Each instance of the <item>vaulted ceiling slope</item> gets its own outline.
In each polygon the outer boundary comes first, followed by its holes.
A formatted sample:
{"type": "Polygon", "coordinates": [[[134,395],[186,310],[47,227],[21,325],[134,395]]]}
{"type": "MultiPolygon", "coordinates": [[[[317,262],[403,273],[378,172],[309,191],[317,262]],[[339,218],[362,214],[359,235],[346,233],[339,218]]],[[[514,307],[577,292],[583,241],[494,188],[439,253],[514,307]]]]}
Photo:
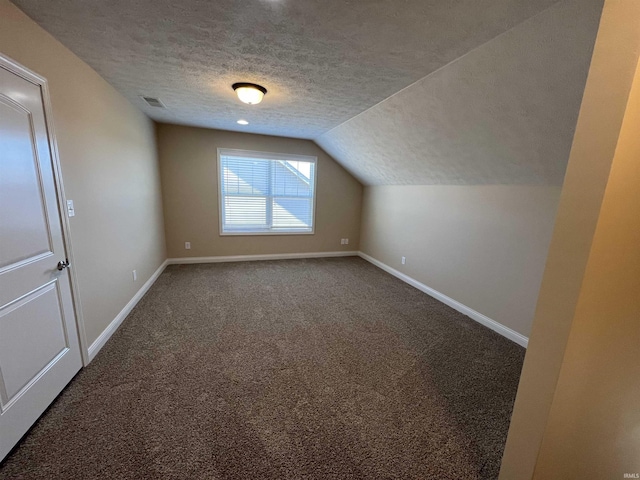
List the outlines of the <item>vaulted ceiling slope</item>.
{"type": "Polygon", "coordinates": [[[603,0],[564,0],[461,57],[366,111],[317,138],[316,142],[366,185],[385,184],[505,184],[562,185],[603,4],[603,0]]]}
{"type": "MultiPolygon", "coordinates": [[[[555,4],[557,0],[180,0],[12,0],[24,11],[91,66],[117,89],[156,121],[294,137],[315,138],[466,53],[555,4]],[[237,102],[230,87],[236,81],[256,82],[267,87],[269,92],[264,102],[255,108],[237,102]],[[165,110],[150,108],[140,100],[139,95],[158,97],[168,106],[165,110]],[[240,127],[235,123],[242,117],[250,122],[249,127],[240,127]]],[[[349,154],[349,166],[360,156],[355,151],[349,154]]],[[[334,132],[323,139],[323,144],[333,144],[334,132]]]]}

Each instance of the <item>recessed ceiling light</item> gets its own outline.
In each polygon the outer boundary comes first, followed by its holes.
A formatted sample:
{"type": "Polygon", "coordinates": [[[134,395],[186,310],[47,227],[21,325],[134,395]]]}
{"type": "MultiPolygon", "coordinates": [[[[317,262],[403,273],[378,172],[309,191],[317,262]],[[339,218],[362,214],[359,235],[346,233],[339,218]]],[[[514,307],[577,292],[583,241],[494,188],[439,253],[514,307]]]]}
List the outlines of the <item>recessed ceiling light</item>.
{"type": "Polygon", "coordinates": [[[266,88],[256,84],[248,83],[236,83],[231,86],[239,98],[243,102],[252,105],[260,103],[267,92],[266,88]]]}
{"type": "Polygon", "coordinates": [[[242,120],[238,120],[237,123],[241,125],[248,125],[249,123],[248,121],[244,120],[240,119],[242,120]]]}

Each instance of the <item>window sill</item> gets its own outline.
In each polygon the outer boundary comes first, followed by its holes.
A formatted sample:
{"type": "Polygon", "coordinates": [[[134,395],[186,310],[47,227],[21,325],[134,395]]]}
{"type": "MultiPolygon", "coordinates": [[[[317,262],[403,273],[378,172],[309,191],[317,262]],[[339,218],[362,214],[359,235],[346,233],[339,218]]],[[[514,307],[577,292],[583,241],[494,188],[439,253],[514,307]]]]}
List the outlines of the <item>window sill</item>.
{"type": "Polygon", "coordinates": [[[316,233],[313,231],[309,232],[219,232],[219,236],[288,236],[309,235],[313,235],[316,233]]]}

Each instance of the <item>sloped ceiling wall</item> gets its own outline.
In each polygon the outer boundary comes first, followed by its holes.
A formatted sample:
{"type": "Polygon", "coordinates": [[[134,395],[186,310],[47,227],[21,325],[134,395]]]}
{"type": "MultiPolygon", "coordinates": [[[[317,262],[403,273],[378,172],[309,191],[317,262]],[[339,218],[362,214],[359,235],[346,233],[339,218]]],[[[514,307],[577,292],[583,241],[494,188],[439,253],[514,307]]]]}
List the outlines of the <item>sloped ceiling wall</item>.
{"type": "Polygon", "coordinates": [[[290,137],[315,138],[481,44],[555,4],[558,0],[147,0],[57,0],[12,0],[23,10],[91,66],[110,83],[156,121],[290,137]],[[270,91],[264,103],[250,108],[238,101],[230,86],[237,81],[258,82],[270,91]],[[138,95],[159,96],[167,109],[147,107],[138,95]],[[250,122],[246,128],[235,123],[241,117],[250,122]],[[366,89],[357,84],[366,78],[366,89]]]}
{"type": "MultiPolygon", "coordinates": [[[[397,184],[447,184],[451,185],[494,184],[561,185],[564,175],[598,26],[603,0],[564,0],[477,48],[378,104],[317,138],[316,142],[366,185],[397,184]]],[[[366,89],[366,79],[361,86],[366,89]]]]}

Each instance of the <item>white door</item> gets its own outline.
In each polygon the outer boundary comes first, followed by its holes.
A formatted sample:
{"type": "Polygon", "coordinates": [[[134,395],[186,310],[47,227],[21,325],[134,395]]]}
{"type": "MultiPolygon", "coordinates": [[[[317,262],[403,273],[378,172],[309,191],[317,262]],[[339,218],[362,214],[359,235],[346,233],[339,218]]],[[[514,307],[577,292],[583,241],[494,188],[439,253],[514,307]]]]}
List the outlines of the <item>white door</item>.
{"type": "Polygon", "coordinates": [[[43,104],[44,80],[0,57],[0,460],[2,460],[79,370],[82,366],[68,268],[58,269],[58,263],[66,258],[64,240],[54,174],[53,160],[43,104]]]}

